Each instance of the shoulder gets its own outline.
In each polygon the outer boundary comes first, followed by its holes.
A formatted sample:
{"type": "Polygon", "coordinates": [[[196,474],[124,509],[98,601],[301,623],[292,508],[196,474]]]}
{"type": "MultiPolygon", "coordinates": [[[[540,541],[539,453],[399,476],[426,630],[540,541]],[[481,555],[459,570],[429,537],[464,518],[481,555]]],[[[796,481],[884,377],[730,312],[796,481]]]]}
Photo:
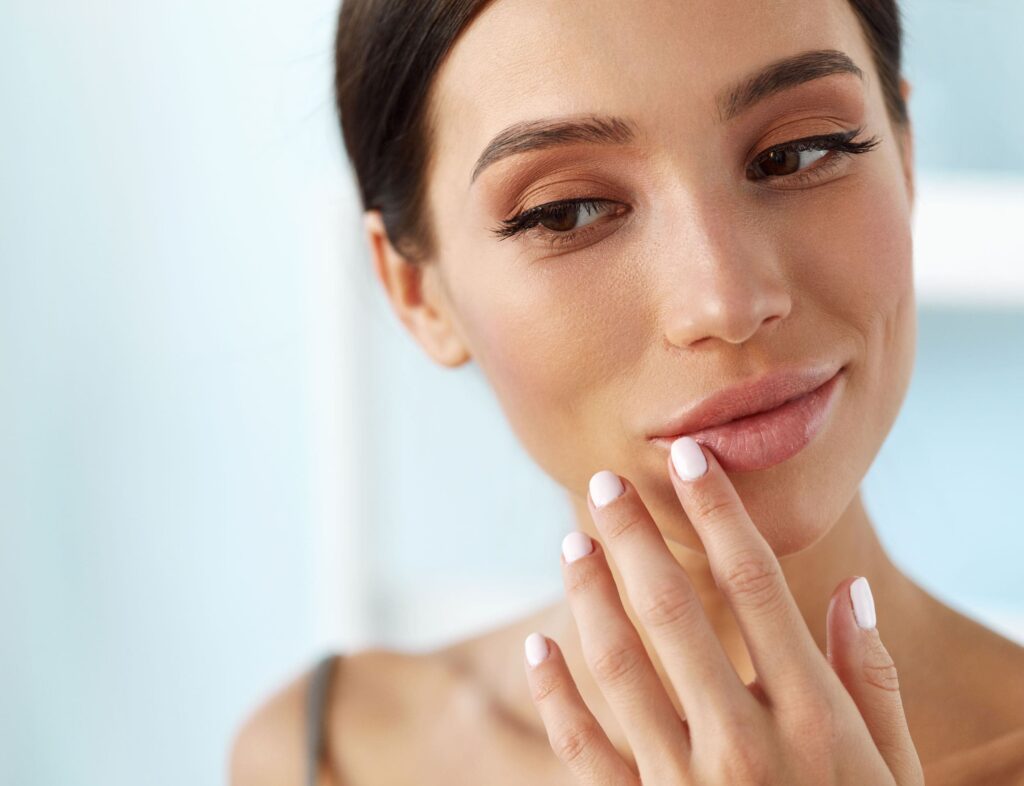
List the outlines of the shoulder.
{"type": "Polygon", "coordinates": [[[333,770],[339,778],[338,786],[378,783],[411,782],[423,778],[418,766],[428,766],[453,730],[456,719],[451,707],[466,705],[469,691],[443,658],[434,653],[407,653],[375,648],[345,657],[332,684],[326,727],[329,756],[333,770]]]}
{"type": "Polygon", "coordinates": [[[305,777],[305,703],[311,672],[307,671],[278,688],[248,715],[239,728],[232,743],[229,759],[229,783],[233,786],[262,786],[266,784],[301,785],[305,777]]]}
{"type": "MultiPolygon", "coordinates": [[[[441,698],[452,683],[447,671],[436,658],[373,648],[343,654],[335,663],[324,712],[325,758],[320,783],[332,786],[354,786],[361,783],[380,782],[389,761],[397,764],[400,757],[388,756],[389,746],[424,719],[434,701],[441,698]]],[[[242,722],[232,744],[229,762],[230,786],[304,785],[306,781],[307,703],[313,669],[309,669],[276,689],[242,722]]]]}
{"type": "Polygon", "coordinates": [[[983,730],[981,737],[972,742],[977,744],[1001,738],[1024,729],[1024,680],[1019,679],[1024,670],[1024,646],[966,615],[959,615],[961,622],[959,633],[949,644],[948,652],[956,654],[951,660],[955,672],[947,677],[958,684],[962,701],[957,703],[975,727],[983,730]]]}
{"type": "Polygon", "coordinates": [[[944,758],[925,768],[926,782],[931,786],[979,786],[983,784],[1024,784],[1024,725],[985,743],[944,758]]]}
{"type": "Polygon", "coordinates": [[[1024,784],[1024,680],[1019,679],[1024,670],[1024,646],[955,609],[947,609],[946,637],[929,657],[939,657],[948,667],[935,673],[939,687],[932,687],[933,699],[919,719],[918,732],[932,737],[929,747],[929,761],[924,765],[928,786],[980,786],[984,784],[1024,784]],[[930,734],[941,725],[942,734],[930,734]]]}

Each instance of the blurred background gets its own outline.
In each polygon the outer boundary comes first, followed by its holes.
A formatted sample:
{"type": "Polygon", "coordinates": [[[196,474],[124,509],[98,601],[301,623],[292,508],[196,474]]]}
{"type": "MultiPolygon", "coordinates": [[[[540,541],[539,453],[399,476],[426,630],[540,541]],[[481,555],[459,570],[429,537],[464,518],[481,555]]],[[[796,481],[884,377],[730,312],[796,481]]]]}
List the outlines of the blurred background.
{"type": "MultiPolygon", "coordinates": [[[[389,311],[369,264],[357,202],[331,103],[331,46],[337,1],[132,3],[5,0],[0,11],[0,456],[0,782],[7,784],[216,784],[224,781],[228,743],[245,713],[271,689],[330,648],[425,648],[489,627],[561,596],[556,548],[572,521],[564,497],[521,450],[478,371],[433,366],[389,311]]],[[[865,498],[892,556],[930,591],[1008,635],[1024,642],[1024,518],[1018,500],[1024,438],[1024,138],[1024,5],[1016,0],[904,0],[918,176],[915,236],[920,326],[916,371],[901,415],[864,484],[865,498]],[[946,456],[966,441],[969,460],[946,456]]]]}

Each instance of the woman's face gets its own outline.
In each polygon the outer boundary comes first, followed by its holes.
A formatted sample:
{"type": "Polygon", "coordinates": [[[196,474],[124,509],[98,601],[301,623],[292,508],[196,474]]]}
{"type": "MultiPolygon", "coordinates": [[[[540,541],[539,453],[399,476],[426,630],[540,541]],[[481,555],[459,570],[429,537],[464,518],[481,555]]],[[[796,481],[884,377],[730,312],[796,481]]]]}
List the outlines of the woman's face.
{"type": "Polygon", "coordinates": [[[824,534],[850,502],[898,412],[911,376],[916,340],[911,234],[912,172],[887,113],[869,49],[848,0],[783,0],[769,4],[732,0],[647,0],[641,4],[604,0],[568,5],[539,0],[496,0],[463,32],[438,74],[431,95],[434,155],[428,172],[430,217],[439,241],[437,258],[427,267],[457,339],[480,366],[524,447],[554,480],[584,499],[591,474],[607,467],[632,481],[669,540],[700,549],[667,475],[665,449],[648,440],[654,426],[698,399],[780,367],[834,363],[847,366],[831,416],[823,429],[799,454],[768,468],[730,474],[751,516],[779,555],[803,549],[824,534]],[[512,125],[569,117],[612,116],[634,131],[631,140],[584,139],[500,156],[473,177],[478,159],[493,138],[512,125]],[[812,50],[839,50],[860,67],[864,77],[846,71],[799,81],[729,116],[722,99],[729,89],[777,60],[812,50]],[[857,155],[808,152],[763,165],[750,180],[747,169],[767,148],[806,137],[858,129],[856,140],[881,139],[875,149],[857,155]],[[494,233],[502,222],[538,205],[582,196],[597,202],[502,240],[494,233]]]}

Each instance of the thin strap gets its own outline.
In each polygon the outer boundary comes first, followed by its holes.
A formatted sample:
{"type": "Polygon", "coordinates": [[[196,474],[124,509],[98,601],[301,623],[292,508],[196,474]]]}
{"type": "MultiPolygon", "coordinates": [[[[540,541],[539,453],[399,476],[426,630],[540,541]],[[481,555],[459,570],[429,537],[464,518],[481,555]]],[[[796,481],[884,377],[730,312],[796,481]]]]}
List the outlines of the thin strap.
{"type": "Polygon", "coordinates": [[[335,664],[341,660],[341,654],[328,653],[317,662],[312,674],[307,695],[307,714],[306,718],[307,728],[307,745],[306,768],[308,786],[316,786],[319,772],[319,765],[324,754],[325,740],[324,720],[330,684],[335,671],[335,664]]]}

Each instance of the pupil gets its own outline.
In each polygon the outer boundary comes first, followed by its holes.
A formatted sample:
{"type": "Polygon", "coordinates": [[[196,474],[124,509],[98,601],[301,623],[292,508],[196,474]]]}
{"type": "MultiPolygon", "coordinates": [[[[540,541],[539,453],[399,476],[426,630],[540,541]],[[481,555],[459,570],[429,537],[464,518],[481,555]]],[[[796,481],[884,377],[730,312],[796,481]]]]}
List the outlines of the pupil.
{"type": "Polygon", "coordinates": [[[791,174],[798,170],[799,160],[799,153],[795,151],[778,150],[769,154],[766,161],[766,174],[773,176],[791,174]]]}
{"type": "Polygon", "coordinates": [[[568,208],[564,208],[549,216],[544,217],[541,222],[545,227],[554,231],[568,231],[574,228],[576,220],[577,207],[572,206],[568,208]]]}

